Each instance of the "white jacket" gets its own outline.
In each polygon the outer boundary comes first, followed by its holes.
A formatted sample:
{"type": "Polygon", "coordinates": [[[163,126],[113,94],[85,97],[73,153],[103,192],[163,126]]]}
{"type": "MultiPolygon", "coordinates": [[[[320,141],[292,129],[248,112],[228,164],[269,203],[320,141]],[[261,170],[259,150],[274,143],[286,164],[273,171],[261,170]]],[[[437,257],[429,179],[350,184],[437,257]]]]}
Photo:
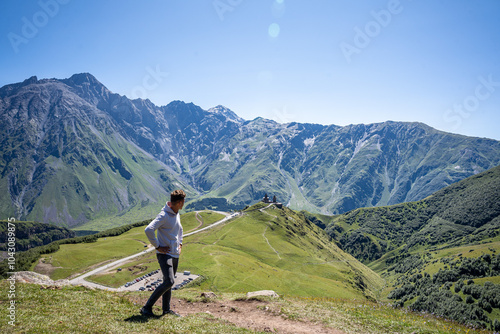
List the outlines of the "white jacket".
{"type": "Polygon", "coordinates": [[[176,214],[169,206],[169,201],[157,216],[145,229],[146,236],[150,242],[155,248],[160,247],[169,246],[170,248],[168,255],[178,258],[180,254],[179,249],[183,239],[183,229],[180,220],[180,214],[176,214]],[[157,231],[157,236],[155,236],[155,231],[157,231]]]}

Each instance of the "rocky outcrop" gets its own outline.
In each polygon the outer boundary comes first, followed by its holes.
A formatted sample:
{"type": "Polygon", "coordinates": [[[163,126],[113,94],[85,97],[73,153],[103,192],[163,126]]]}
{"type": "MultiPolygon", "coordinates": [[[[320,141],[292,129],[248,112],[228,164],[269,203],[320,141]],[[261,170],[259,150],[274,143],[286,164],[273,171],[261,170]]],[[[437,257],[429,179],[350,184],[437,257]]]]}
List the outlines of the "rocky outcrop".
{"type": "Polygon", "coordinates": [[[279,296],[275,291],[271,290],[259,290],[261,291],[248,292],[246,295],[247,298],[264,297],[279,298],[279,296]]]}
{"type": "Polygon", "coordinates": [[[51,286],[60,287],[68,285],[71,285],[68,279],[62,279],[54,281],[47,276],[35,272],[27,271],[21,271],[14,274],[16,282],[35,284],[46,286],[51,286]]]}

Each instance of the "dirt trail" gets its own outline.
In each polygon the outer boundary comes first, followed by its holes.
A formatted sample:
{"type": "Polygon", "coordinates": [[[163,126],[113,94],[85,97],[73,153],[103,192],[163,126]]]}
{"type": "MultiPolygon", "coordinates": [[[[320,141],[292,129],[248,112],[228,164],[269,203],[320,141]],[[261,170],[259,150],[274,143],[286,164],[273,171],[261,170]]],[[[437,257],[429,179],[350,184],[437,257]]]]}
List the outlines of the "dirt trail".
{"type": "MultiPolygon", "coordinates": [[[[85,281],[86,277],[97,274],[111,267],[117,267],[151,251],[155,250],[152,246],[140,252],[118,260],[108,260],[92,266],[86,269],[85,274],[79,273],[74,274],[67,278],[75,285],[83,285],[95,288],[103,289],[108,290],[115,291],[116,289],[108,287],[98,284],[85,281]]],[[[232,214],[227,214],[226,217],[210,225],[185,234],[184,233],[184,237],[201,232],[227,222],[233,218],[238,217],[241,213],[234,213],[232,214]]]]}
{"type": "Polygon", "coordinates": [[[198,211],[196,211],[195,216],[199,224],[198,226],[193,229],[189,231],[187,231],[187,233],[200,229],[204,224],[203,218],[201,216],[198,211]]]}
{"type": "Polygon", "coordinates": [[[276,251],[276,249],[271,245],[269,241],[265,235],[265,233],[266,233],[269,226],[266,226],[266,228],[263,233],[264,234],[262,234],[264,238],[269,246],[277,255],[280,260],[282,259],[278,251],[276,251]]]}
{"type": "MultiPolygon", "coordinates": [[[[270,302],[257,300],[242,300],[198,302],[192,302],[180,299],[173,298],[171,303],[172,309],[183,316],[187,316],[198,313],[206,313],[211,315],[216,319],[229,322],[238,327],[250,329],[256,331],[275,333],[314,333],[345,334],[344,332],[309,321],[287,319],[279,313],[279,307],[270,302]]],[[[146,298],[132,300],[139,305],[146,303],[146,298]]],[[[161,302],[156,305],[160,306],[161,302]]]]}

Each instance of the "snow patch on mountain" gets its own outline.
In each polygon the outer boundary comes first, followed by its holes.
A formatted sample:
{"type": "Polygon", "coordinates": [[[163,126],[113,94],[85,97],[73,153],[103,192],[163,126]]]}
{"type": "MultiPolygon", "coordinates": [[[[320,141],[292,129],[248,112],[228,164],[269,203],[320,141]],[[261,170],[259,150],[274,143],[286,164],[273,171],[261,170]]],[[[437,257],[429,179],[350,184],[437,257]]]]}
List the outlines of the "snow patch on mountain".
{"type": "Polygon", "coordinates": [[[234,112],[227,108],[221,105],[218,105],[218,106],[208,109],[208,112],[217,115],[221,115],[225,117],[229,121],[240,124],[244,122],[245,120],[234,113],[234,112]]]}
{"type": "Polygon", "coordinates": [[[225,161],[229,162],[230,160],[231,155],[229,153],[225,152],[221,152],[220,155],[220,156],[219,160],[221,161],[225,161]]]}
{"type": "Polygon", "coordinates": [[[305,144],[306,148],[309,148],[313,146],[316,138],[314,135],[313,137],[305,139],[304,142],[304,146],[305,144]]]}

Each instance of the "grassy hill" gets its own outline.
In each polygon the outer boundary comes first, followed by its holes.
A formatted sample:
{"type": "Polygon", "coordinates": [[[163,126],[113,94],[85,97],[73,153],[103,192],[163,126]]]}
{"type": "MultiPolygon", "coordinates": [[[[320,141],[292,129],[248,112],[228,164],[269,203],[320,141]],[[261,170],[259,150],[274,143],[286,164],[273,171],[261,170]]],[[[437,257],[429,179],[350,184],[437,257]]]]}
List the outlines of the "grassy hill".
{"type": "MultiPolygon", "coordinates": [[[[99,238],[94,242],[86,243],[63,244],[58,251],[42,256],[39,262],[33,264],[31,270],[37,271],[48,275],[55,280],[72,276],[85,271],[89,268],[107,262],[140,252],[149,242],[144,232],[144,226],[137,226],[122,234],[115,236],[110,236],[99,238]]],[[[184,230],[188,232],[200,226],[195,212],[185,214],[181,216],[184,230]]],[[[223,215],[208,211],[200,213],[205,225],[223,217],[223,215]]]]}
{"type": "Polygon", "coordinates": [[[383,283],[379,277],[352,257],[341,250],[331,242],[322,230],[307,221],[304,216],[286,208],[280,209],[273,206],[261,211],[254,206],[246,210],[244,216],[228,224],[192,236],[186,239],[183,258],[181,262],[182,267],[190,268],[208,278],[201,286],[215,291],[238,292],[266,289],[274,290],[281,294],[300,296],[314,296],[352,298],[375,297],[376,293],[383,283]]]}
{"type": "MultiPolygon", "coordinates": [[[[274,290],[281,294],[306,297],[367,298],[374,299],[384,282],[374,273],[358,261],[335,246],[321,229],[306,220],[303,215],[286,208],[279,209],[274,206],[264,209],[264,205],[260,203],[247,209],[244,215],[231,222],[185,238],[184,242],[182,260],[179,265],[179,270],[190,270],[205,277],[200,288],[220,292],[243,292],[266,289],[274,290]]],[[[158,268],[154,254],[149,254],[124,266],[122,271],[93,276],[89,280],[111,286],[118,286],[130,280],[132,271],[137,275],[158,268]]]]}
{"type": "Polygon", "coordinates": [[[311,214],[306,214],[313,222],[324,227],[326,231],[345,250],[377,272],[390,283],[384,294],[398,305],[437,313],[450,318],[492,328],[500,328],[500,299],[490,296],[490,291],[497,291],[500,297],[500,255],[500,190],[500,166],[451,185],[420,201],[384,207],[358,209],[344,214],[331,217],[311,214]],[[476,282],[475,287],[469,287],[476,282]]]}
{"type": "MultiPolygon", "coordinates": [[[[317,298],[282,297],[276,300],[246,300],[243,294],[219,294],[218,299],[211,301],[202,299],[198,288],[185,289],[176,291],[173,297],[173,303],[176,310],[182,314],[183,318],[166,317],[158,318],[146,318],[139,315],[139,308],[149,296],[151,292],[140,292],[114,293],[71,286],[58,289],[41,289],[39,285],[16,283],[16,315],[15,326],[10,326],[7,307],[0,308],[0,316],[4,319],[0,325],[1,333],[177,333],[215,333],[219,334],[250,333],[264,333],[276,330],[279,324],[287,325],[288,332],[305,328],[312,332],[333,332],[337,329],[349,334],[368,333],[392,333],[409,334],[414,333],[443,334],[454,333],[483,334],[489,332],[471,328],[427,314],[421,314],[393,308],[387,305],[367,301],[317,298]]],[[[6,292],[9,288],[9,283],[3,279],[0,283],[0,289],[6,292]]],[[[6,294],[0,294],[0,304],[5,305],[10,301],[6,294]]]]}
{"type": "MultiPolygon", "coordinates": [[[[46,331],[91,333],[98,332],[125,332],[132,333],[149,332],[232,333],[265,332],[262,321],[275,321],[277,325],[300,326],[327,331],[339,329],[347,333],[481,333],[485,332],[426,313],[409,312],[405,309],[394,308],[389,304],[373,302],[374,297],[380,297],[384,282],[379,276],[335,245],[322,229],[305,218],[304,214],[284,208],[268,207],[261,203],[247,209],[244,215],[226,224],[185,238],[182,259],[179,270],[188,269],[205,277],[199,284],[176,292],[174,296],[174,307],[187,317],[181,319],[165,318],[147,319],[138,315],[138,310],[149,296],[150,292],[132,292],[114,293],[86,289],[81,287],[65,287],[61,289],[41,289],[37,286],[18,283],[16,289],[16,328],[2,326],[4,332],[42,332],[46,331]],[[282,296],[276,300],[247,301],[244,292],[272,288],[282,296]],[[213,302],[199,297],[200,291],[214,290],[220,298],[213,302]],[[242,318],[248,322],[242,324],[242,318]]],[[[144,226],[139,226],[115,237],[101,238],[95,243],[62,245],[60,250],[45,257],[55,266],[61,266],[62,271],[53,271],[51,277],[56,279],[72,273],[85,271],[86,267],[109,260],[110,256],[121,257],[134,248],[144,246],[144,226]],[[91,260],[78,267],[74,265],[83,261],[76,256],[83,252],[91,260]],[[65,265],[62,259],[73,259],[65,265]]],[[[128,264],[124,268],[132,268],[136,271],[128,274],[139,276],[158,267],[152,254],[128,264]]],[[[492,287],[482,278],[477,278],[473,284],[467,281],[451,285],[452,291],[459,284],[463,296],[482,294],[476,286],[492,287]]],[[[479,255],[483,256],[487,249],[494,253],[485,243],[461,248],[463,258],[475,259],[479,255]]],[[[110,273],[91,279],[111,285],[123,284],[131,278],[110,273]]],[[[433,257],[442,259],[443,266],[452,266],[453,251],[449,248],[433,251],[433,257]]],[[[194,212],[182,216],[185,232],[198,228],[199,224],[194,212]]],[[[220,218],[215,212],[201,212],[205,225],[220,218]]],[[[386,271],[386,278],[395,284],[393,292],[407,283],[397,279],[386,271]]],[[[429,264],[437,274],[440,261],[429,264]]],[[[10,302],[5,294],[0,299],[1,304],[10,302]]],[[[0,284],[6,291],[8,284],[4,279],[0,284]]]]}
{"type": "MultiPolygon", "coordinates": [[[[244,292],[253,290],[272,289],[281,294],[308,297],[312,296],[325,297],[375,299],[378,291],[382,288],[383,282],[379,276],[351,256],[340,250],[320,228],[306,220],[303,215],[286,208],[280,209],[272,206],[264,210],[262,203],[247,209],[244,215],[231,222],[185,238],[182,259],[179,270],[187,269],[205,277],[205,281],[201,283],[202,288],[223,292],[244,292]]],[[[70,244],[61,245],[57,252],[43,256],[41,262],[50,269],[47,273],[53,279],[65,278],[85,271],[89,268],[113,259],[124,257],[141,251],[147,243],[143,226],[132,229],[118,236],[101,238],[92,243],[70,244]]],[[[139,275],[157,268],[157,264],[153,254],[148,254],[124,266],[121,272],[94,276],[89,279],[108,285],[121,285],[129,280],[132,273],[139,275]]],[[[185,231],[193,230],[199,225],[194,212],[181,216],[185,231]]],[[[207,212],[203,214],[208,222],[219,218],[212,213],[207,212]]]]}

